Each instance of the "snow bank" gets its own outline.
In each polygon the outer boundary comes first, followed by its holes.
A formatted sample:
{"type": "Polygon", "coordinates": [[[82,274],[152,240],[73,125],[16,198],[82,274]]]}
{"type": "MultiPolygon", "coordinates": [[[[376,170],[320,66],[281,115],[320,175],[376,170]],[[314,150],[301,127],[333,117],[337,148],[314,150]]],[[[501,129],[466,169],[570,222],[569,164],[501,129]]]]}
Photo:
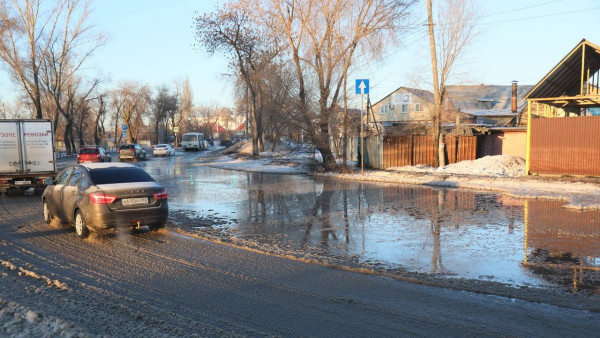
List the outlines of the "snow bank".
{"type": "Polygon", "coordinates": [[[525,161],[522,157],[509,155],[499,155],[497,156],[488,156],[472,161],[463,161],[438,168],[434,168],[427,165],[420,165],[388,168],[387,171],[398,172],[416,172],[434,174],[472,175],[481,176],[512,177],[517,177],[525,175],[525,161]]]}

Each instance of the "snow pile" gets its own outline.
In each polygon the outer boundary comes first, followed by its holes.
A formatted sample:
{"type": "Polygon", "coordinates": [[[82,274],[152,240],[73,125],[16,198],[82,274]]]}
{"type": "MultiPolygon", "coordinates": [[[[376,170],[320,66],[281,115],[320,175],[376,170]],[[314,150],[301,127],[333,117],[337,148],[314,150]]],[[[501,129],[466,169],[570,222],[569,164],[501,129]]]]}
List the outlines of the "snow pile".
{"type": "Polygon", "coordinates": [[[523,176],[525,173],[525,161],[522,157],[509,155],[501,155],[497,156],[488,156],[472,161],[463,161],[440,168],[435,171],[439,173],[452,174],[480,175],[506,177],[514,177],[523,176]]]}
{"type": "Polygon", "coordinates": [[[525,175],[525,161],[522,157],[509,155],[500,155],[496,156],[488,156],[472,161],[463,161],[438,168],[434,168],[427,165],[420,165],[388,168],[387,171],[402,172],[416,172],[432,174],[451,174],[466,175],[485,176],[508,177],[516,177],[525,175]]]}

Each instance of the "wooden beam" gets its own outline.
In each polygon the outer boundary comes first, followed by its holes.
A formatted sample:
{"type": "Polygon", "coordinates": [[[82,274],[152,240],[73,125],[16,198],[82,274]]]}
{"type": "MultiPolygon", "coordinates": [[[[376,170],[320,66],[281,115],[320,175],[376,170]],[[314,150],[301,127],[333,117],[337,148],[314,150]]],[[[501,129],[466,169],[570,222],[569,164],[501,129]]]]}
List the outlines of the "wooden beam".
{"type": "Polygon", "coordinates": [[[525,175],[529,175],[530,166],[531,146],[531,120],[532,122],[531,113],[531,100],[528,100],[527,107],[527,129],[526,150],[526,166],[525,175]]]}
{"type": "Polygon", "coordinates": [[[581,71],[580,90],[580,95],[583,96],[584,94],[584,84],[585,64],[585,53],[586,47],[585,42],[582,46],[582,52],[581,71]]]}

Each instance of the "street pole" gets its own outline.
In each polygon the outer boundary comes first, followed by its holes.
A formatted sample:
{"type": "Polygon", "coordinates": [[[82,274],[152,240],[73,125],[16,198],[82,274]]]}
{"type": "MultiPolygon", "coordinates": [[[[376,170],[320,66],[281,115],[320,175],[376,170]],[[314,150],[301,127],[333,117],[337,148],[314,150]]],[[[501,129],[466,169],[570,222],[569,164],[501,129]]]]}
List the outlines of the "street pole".
{"type": "Polygon", "coordinates": [[[361,149],[361,175],[365,174],[364,173],[364,148],[363,127],[363,114],[364,102],[363,104],[364,98],[364,89],[365,88],[361,87],[361,105],[360,126],[360,139],[361,145],[360,143],[361,149]]]}

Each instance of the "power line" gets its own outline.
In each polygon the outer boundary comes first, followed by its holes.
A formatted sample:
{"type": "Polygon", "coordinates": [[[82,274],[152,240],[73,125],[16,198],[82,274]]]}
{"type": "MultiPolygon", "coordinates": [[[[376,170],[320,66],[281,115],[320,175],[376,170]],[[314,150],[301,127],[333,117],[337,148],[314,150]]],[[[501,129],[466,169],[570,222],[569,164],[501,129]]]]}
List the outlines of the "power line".
{"type": "Polygon", "coordinates": [[[525,7],[518,8],[490,14],[480,16],[476,19],[492,16],[509,13],[526,9],[548,5],[553,3],[565,1],[563,0],[554,0],[556,1],[552,1],[538,4],[525,7]]]}
{"type": "Polygon", "coordinates": [[[485,25],[501,23],[505,23],[519,21],[527,20],[536,19],[555,16],[571,14],[575,13],[593,11],[599,9],[600,9],[600,5],[596,7],[585,9],[571,11],[555,13],[551,14],[535,16],[507,20],[491,22],[483,23],[477,23],[477,25],[485,25]]]}

